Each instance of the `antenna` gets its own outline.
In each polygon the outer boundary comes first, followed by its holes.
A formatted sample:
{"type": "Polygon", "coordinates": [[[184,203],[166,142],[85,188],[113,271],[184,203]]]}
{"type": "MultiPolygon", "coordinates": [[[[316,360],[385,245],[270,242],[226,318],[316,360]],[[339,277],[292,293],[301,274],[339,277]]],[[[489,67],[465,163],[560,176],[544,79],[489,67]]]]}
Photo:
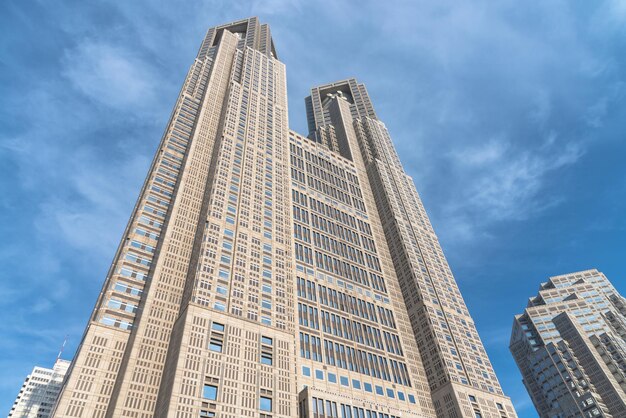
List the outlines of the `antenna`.
{"type": "Polygon", "coordinates": [[[56,362],[57,361],[60,359],[66,345],[68,336],[67,333],[64,338],[64,340],[59,352],[57,356],[56,362]]]}

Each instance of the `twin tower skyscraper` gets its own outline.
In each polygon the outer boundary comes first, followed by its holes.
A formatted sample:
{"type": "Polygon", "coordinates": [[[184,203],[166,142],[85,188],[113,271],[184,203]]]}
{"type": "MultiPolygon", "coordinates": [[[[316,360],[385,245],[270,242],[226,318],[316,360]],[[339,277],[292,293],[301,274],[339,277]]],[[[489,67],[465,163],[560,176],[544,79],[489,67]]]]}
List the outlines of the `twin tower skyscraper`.
{"type": "Polygon", "coordinates": [[[285,67],[277,55],[269,26],[251,18],[209,29],[186,78],[91,317],[54,412],[57,417],[230,417],[372,418],[439,417],[503,418],[517,416],[509,399],[503,393],[411,178],[404,172],[385,125],[378,118],[364,85],[352,79],[313,88],[306,102],[309,133],[307,138],[288,129],[286,78],[285,67]]]}

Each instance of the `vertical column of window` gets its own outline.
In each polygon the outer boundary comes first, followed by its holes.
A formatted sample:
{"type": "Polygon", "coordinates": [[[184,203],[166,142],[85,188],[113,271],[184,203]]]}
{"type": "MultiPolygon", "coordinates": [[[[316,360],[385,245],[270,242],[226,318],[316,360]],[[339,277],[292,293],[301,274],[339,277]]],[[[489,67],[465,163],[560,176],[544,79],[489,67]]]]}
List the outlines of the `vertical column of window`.
{"type": "Polygon", "coordinates": [[[321,339],[318,337],[312,335],[310,338],[311,338],[311,342],[312,360],[322,362],[323,360],[322,356],[322,352],[321,339]]]}
{"type": "Polygon", "coordinates": [[[305,333],[300,332],[299,334],[300,338],[300,354],[302,358],[309,359],[311,358],[309,342],[309,335],[305,333]]]}
{"type": "Polygon", "coordinates": [[[209,337],[209,344],[208,348],[212,351],[220,353],[224,352],[223,351],[224,340],[225,330],[225,325],[215,322],[214,321],[211,325],[209,337]]]}
{"type": "Polygon", "coordinates": [[[260,347],[260,362],[265,365],[272,366],[273,364],[273,339],[265,336],[261,336],[260,347]]]}
{"type": "Polygon", "coordinates": [[[155,166],[142,203],[136,215],[135,222],[114,272],[115,280],[111,280],[110,297],[106,303],[106,312],[100,316],[100,323],[126,329],[131,327],[139,303],[138,299],[151,266],[161,232],[164,224],[193,127],[199,106],[191,97],[183,96],[180,101],[161,150],[161,158],[155,166]],[[135,289],[124,293],[118,292],[121,287],[135,289]]]}

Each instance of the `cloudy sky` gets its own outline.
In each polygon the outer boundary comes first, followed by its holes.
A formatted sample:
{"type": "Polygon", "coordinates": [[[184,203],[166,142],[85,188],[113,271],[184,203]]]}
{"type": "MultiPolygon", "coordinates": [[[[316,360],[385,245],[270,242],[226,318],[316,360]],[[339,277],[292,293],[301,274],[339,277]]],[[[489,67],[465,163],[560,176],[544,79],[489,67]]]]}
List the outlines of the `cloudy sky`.
{"type": "Polygon", "coordinates": [[[9,410],[22,382],[34,365],[51,366],[65,335],[70,339],[64,357],[72,357],[186,72],[208,27],[256,14],[271,26],[280,59],[287,64],[291,128],[306,134],[303,99],[311,86],[354,76],[367,85],[380,118],[387,124],[408,173],[414,178],[506,393],[511,396],[521,417],[537,417],[507,348],[512,318],[548,276],[590,268],[600,269],[626,294],[626,220],[626,1],[455,1],[451,0],[322,2],[300,0],[240,1],[59,1],[5,0],[0,3],[0,308],[0,414],[9,410]]]}

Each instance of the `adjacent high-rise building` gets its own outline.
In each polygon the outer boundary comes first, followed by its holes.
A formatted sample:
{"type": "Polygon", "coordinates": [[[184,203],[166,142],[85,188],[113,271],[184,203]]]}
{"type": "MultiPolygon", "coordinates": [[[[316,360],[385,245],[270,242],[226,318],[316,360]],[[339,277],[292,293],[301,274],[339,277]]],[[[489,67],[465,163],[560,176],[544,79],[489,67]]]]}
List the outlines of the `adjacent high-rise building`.
{"type": "Polygon", "coordinates": [[[59,395],[62,386],[63,380],[70,365],[69,361],[58,358],[57,359],[52,369],[36,366],[31,373],[27,376],[8,415],[9,418],[46,418],[50,416],[54,405],[59,395]]]}
{"type": "Polygon", "coordinates": [[[552,277],[540,286],[538,295],[530,299],[524,313],[516,316],[513,325],[510,349],[523,376],[523,381],[541,418],[594,417],[626,418],[626,300],[620,295],[603,274],[594,269],[552,277]]]}
{"type": "Polygon", "coordinates": [[[279,60],[268,26],[252,18],[210,28],[187,76],[92,315],[55,411],[59,417],[300,417],[305,418],[516,417],[514,409],[499,384],[410,177],[405,174],[384,124],[378,119],[364,85],[352,79],[314,88],[306,103],[310,134],[304,137],[288,129],[285,65],[279,60]]]}

